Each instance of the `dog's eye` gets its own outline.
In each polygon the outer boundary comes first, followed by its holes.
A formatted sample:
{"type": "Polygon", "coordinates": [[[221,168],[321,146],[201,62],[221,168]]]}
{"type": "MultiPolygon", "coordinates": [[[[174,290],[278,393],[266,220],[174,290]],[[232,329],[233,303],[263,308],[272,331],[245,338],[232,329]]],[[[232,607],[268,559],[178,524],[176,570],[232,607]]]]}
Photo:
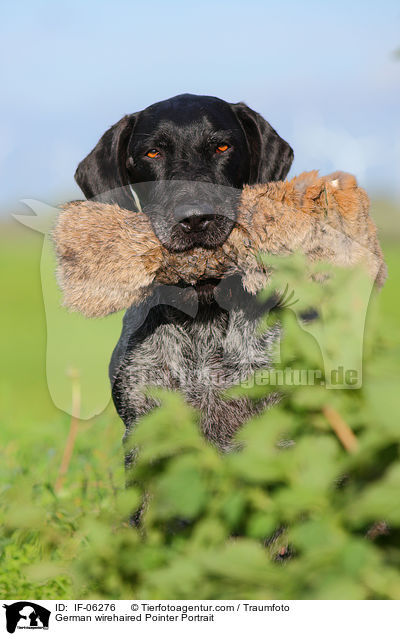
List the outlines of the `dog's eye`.
{"type": "Polygon", "coordinates": [[[146,154],[147,157],[152,158],[152,159],[157,157],[161,155],[157,149],[150,149],[146,154]]]}
{"type": "Polygon", "coordinates": [[[227,149],[228,151],[229,145],[227,144],[221,144],[217,146],[216,151],[219,154],[225,152],[227,149]]]}

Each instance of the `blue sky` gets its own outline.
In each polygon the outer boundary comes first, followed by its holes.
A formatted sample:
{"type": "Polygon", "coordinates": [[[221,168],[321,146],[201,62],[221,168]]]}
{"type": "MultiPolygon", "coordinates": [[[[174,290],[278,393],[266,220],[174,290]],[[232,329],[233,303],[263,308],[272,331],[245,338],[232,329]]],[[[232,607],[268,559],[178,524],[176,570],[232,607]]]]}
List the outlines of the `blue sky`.
{"type": "Polygon", "coordinates": [[[77,164],[92,148],[105,130],[123,115],[143,108],[151,103],[182,92],[216,95],[229,101],[244,101],[263,114],[295,150],[295,161],[290,175],[318,167],[324,172],[341,168],[355,173],[363,185],[373,192],[383,192],[400,198],[400,59],[393,54],[400,46],[400,6],[398,0],[336,2],[236,0],[194,3],[151,1],[23,1],[2,3],[0,19],[0,53],[2,96],[0,103],[0,210],[10,212],[26,212],[19,199],[34,198],[53,204],[81,195],[72,178],[77,164]]]}

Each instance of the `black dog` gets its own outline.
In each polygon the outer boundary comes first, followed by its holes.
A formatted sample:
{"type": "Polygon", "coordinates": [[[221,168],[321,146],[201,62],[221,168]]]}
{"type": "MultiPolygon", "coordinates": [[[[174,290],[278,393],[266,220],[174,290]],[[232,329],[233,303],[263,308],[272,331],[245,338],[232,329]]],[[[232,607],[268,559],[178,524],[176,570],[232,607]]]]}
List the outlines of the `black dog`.
{"type": "MultiPolygon", "coordinates": [[[[260,115],[242,103],[230,104],[217,98],[184,94],[153,105],[140,112],[125,117],[105,133],[91,153],[79,164],[75,177],[86,197],[115,202],[128,209],[136,210],[138,202],[151,221],[156,235],[168,249],[181,251],[196,246],[211,248],[220,244],[227,238],[235,223],[237,194],[244,185],[285,179],[293,159],[293,150],[260,115]]],[[[111,360],[110,371],[114,403],[129,432],[135,420],[158,404],[142,390],[147,384],[182,390],[188,402],[200,408],[202,429],[206,437],[223,449],[228,449],[235,432],[246,419],[275,400],[273,395],[257,405],[243,398],[229,402],[222,399],[220,392],[270,362],[272,349],[280,335],[277,326],[262,335],[257,334],[258,315],[250,298],[241,290],[241,302],[232,302],[232,288],[240,288],[240,280],[211,281],[196,287],[198,306],[197,314],[190,316],[184,309],[188,294],[175,298],[152,298],[144,307],[127,310],[122,335],[111,360]]]]}

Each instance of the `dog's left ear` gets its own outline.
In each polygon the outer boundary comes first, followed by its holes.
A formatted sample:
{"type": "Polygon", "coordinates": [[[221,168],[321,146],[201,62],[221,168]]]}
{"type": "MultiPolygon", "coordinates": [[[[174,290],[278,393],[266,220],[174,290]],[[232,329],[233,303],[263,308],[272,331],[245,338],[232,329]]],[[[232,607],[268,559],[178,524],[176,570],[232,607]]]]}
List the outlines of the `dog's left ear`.
{"type": "Polygon", "coordinates": [[[231,105],[233,110],[237,117],[247,138],[250,154],[250,169],[249,184],[262,183],[266,183],[270,181],[277,181],[285,179],[293,160],[294,156],[293,150],[287,142],[283,140],[267,121],[259,114],[242,102],[231,105]]]}
{"type": "MultiPolygon", "coordinates": [[[[120,205],[126,205],[124,188],[129,182],[126,172],[127,148],[136,120],[136,114],[125,116],[104,133],[93,150],[79,163],[75,175],[75,180],[88,200],[95,197],[107,202],[114,202],[120,205]]],[[[133,198],[128,197],[128,201],[133,198]]]]}

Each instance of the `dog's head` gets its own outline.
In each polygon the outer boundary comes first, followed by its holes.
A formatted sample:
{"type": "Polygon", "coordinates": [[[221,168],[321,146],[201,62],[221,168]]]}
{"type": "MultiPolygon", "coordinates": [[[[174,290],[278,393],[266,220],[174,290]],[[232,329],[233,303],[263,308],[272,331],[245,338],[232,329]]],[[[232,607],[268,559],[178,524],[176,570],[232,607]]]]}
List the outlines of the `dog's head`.
{"type": "Polygon", "coordinates": [[[223,243],[233,228],[239,191],[244,185],[285,179],[293,159],[293,150],[260,115],[242,103],[230,104],[218,98],[185,94],[155,104],[137,113],[124,117],[106,132],[92,151],[79,165],[75,175],[76,180],[86,197],[117,203],[122,207],[135,210],[139,201],[143,212],[147,214],[159,239],[168,249],[180,251],[197,246],[212,248],[223,243]]]}

